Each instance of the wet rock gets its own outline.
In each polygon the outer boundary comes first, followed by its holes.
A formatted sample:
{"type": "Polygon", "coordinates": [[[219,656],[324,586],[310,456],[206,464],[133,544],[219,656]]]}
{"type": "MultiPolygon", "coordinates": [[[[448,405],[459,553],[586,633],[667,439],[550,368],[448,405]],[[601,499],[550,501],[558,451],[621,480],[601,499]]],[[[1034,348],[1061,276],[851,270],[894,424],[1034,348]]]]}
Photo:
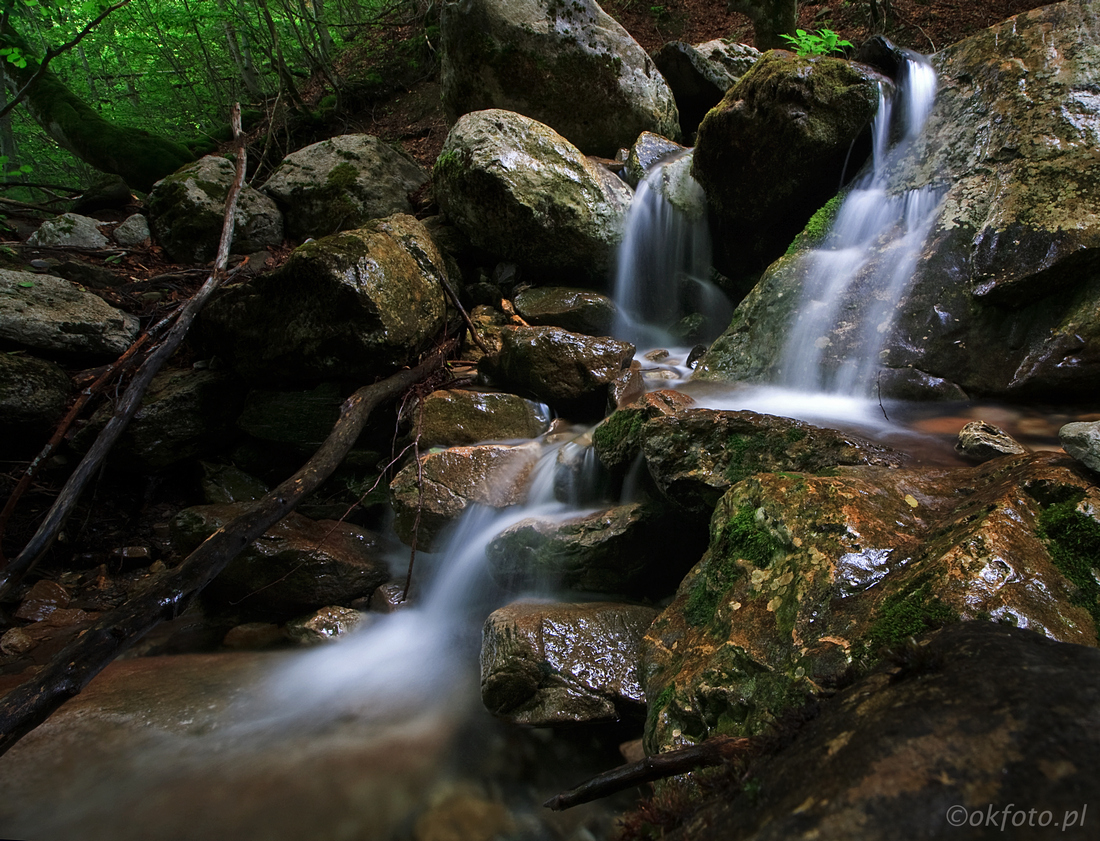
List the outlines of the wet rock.
{"type": "Polygon", "coordinates": [[[251,436],[270,442],[314,449],[331,433],[340,413],[340,408],[346,395],[337,383],[322,383],[311,389],[279,389],[259,388],[249,391],[237,423],[240,428],[251,436]]]}
{"type": "Polygon", "coordinates": [[[730,486],[753,473],[778,471],[823,472],[840,465],[866,464],[897,465],[901,460],[895,452],[860,438],[790,419],[744,411],[724,411],[686,407],[669,397],[667,401],[658,398],[616,411],[593,432],[596,452],[606,468],[621,474],[641,455],[648,474],[662,495],[680,509],[709,515],[715,503],[730,486]]]}
{"type": "Polygon", "coordinates": [[[645,393],[645,382],[640,370],[632,365],[619,373],[611,382],[609,388],[609,408],[612,410],[626,407],[640,399],[645,393]]]}
{"type": "MultiPolygon", "coordinates": [[[[367,596],[390,577],[378,538],[369,532],[344,523],[311,520],[292,512],[241,553],[203,592],[204,598],[211,606],[236,610],[262,619],[279,620],[324,606],[345,604],[359,597],[367,596]]],[[[196,506],[184,509],[171,521],[172,539],[178,552],[186,555],[217,529],[225,525],[248,508],[248,503],[196,506]]]]}
{"type": "Polygon", "coordinates": [[[512,439],[534,438],[544,433],[549,427],[549,413],[544,405],[504,392],[474,391],[462,389],[446,389],[433,392],[424,398],[417,416],[421,447],[470,445],[492,440],[500,441],[512,439]]]}
{"type": "Polygon", "coordinates": [[[58,246],[94,249],[108,246],[108,238],[97,228],[101,223],[94,219],[73,213],[66,213],[54,218],[46,220],[27,240],[28,245],[39,246],[58,246]]]}
{"type": "Polygon", "coordinates": [[[517,602],[493,612],[484,625],[481,658],[482,701],[492,713],[518,723],[541,726],[583,722],[614,721],[638,713],[645,701],[638,675],[637,646],[656,612],[653,608],[608,602],[574,604],[517,602]]]}
{"type": "Polygon", "coordinates": [[[609,384],[629,365],[634,352],[634,346],[614,339],[590,337],[553,327],[504,327],[501,332],[501,352],[495,359],[484,358],[478,365],[497,381],[509,388],[544,401],[570,417],[601,416],[607,404],[609,384]]]}
{"type": "Polygon", "coordinates": [[[495,839],[513,837],[517,831],[517,823],[504,804],[488,798],[483,794],[476,791],[468,784],[461,784],[443,795],[424,813],[417,818],[413,831],[413,841],[491,841],[495,839]]]}
{"type": "Polygon", "coordinates": [[[1100,788],[1090,768],[1100,741],[1093,723],[1100,698],[1100,654],[1095,649],[1055,642],[1035,633],[989,623],[968,623],[944,629],[904,649],[896,658],[823,705],[819,716],[805,725],[781,751],[757,764],[745,784],[706,798],[681,827],[665,836],[676,841],[735,841],[806,838],[834,841],[856,838],[878,841],[905,837],[984,839],[1004,830],[1034,839],[1084,838],[1100,788]]]}
{"type": "Polygon", "coordinates": [[[251,622],[235,626],[228,631],[222,641],[224,647],[234,650],[261,650],[273,647],[285,642],[286,636],[282,628],[275,623],[251,622]]]}
{"type": "Polygon", "coordinates": [[[1059,439],[1066,452],[1092,470],[1100,473],[1100,422],[1077,422],[1066,424],[1059,430],[1059,439]]]}
{"type": "Polygon", "coordinates": [[[330,606],[321,609],[308,616],[297,618],[287,623],[286,634],[290,640],[301,645],[314,645],[334,641],[361,626],[367,621],[364,614],[356,610],[339,606],[330,606]]]}
{"type": "MultiPolygon", "coordinates": [[[[227,448],[237,434],[235,423],[243,401],[240,379],[229,371],[189,369],[164,369],[154,377],[131,421],[111,452],[112,463],[125,470],[145,472],[159,470],[192,458],[209,456],[227,448]]],[[[72,445],[78,452],[86,452],[113,414],[113,407],[105,406],[94,414],[89,423],[73,436],[72,445]]]]}
{"type": "Polygon", "coordinates": [[[28,653],[37,646],[38,642],[21,627],[14,627],[7,630],[0,638],[0,653],[9,656],[16,656],[28,653]]]}
{"type": "Polygon", "coordinates": [[[880,84],[885,78],[863,66],[828,57],[798,57],[781,50],[772,50],[759,60],[724,97],[701,123],[695,148],[693,173],[725,228],[721,240],[727,260],[738,267],[755,260],[761,269],[781,254],[818,208],[834,195],[845,171],[852,175],[869,152],[869,144],[854,150],[852,145],[866,131],[877,110],[880,84]]]}
{"type": "Polygon", "coordinates": [[[144,215],[135,213],[128,217],[113,230],[111,236],[120,246],[131,247],[140,245],[150,238],[151,234],[148,222],[144,215]]]}
{"type": "Polygon", "coordinates": [[[1028,451],[1006,432],[993,424],[982,421],[974,421],[966,424],[960,432],[955,447],[956,451],[975,460],[984,461],[1004,455],[1018,455],[1028,451]]]}
{"type": "Polygon", "coordinates": [[[564,588],[574,591],[622,595],[639,598],[661,598],[671,593],[687,571],[697,562],[706,546],[705,532],[685,533],[681,517],[664,506],[648,503],[629,503],[587,515],[568,518],[530,517],[511,525],[494,538],[486,549],[486,556],[494,579],[513,592],[536,588],[542,591],[564,588]]]}
{"type": "Polygon", "coordinates": [[[654,56],[654,62],[674,93],[678,108],[683,136],[690,139],[709,110],[719,104],[728,90],[748,72],[761,56],[761,52],[753,47],[722,38],[695,45],[679,41],[667,43],[654,56]]]}
{"type": "Polygon", "coordinates": [[[652,132],[643,132],[630,148],[624,171],[624,178],[632,187],[636,188],[646,175],[656,164],[672,155],[686,151],[687,147],[652,132]]]}
{"type": "Polygon", "coordinates": [[[606,336],[610,334],[615,315],[614,303],[607,297],[594,291],[565,287],[529,287],[515,294],[513,302],[517,312],[531,326],[554,326],[573,332],[593,336],[606,336]]]}
{"type": "Polygon", "coordinates": [[[32,450],[41,446],[63,414],[73,390],[71,381],[61,368],[53,363],[22,354],[0,353],[0,439],[3,443],[0,447],[6,451],[32,450]]]}
{"type": "Polygon", "coordinates": [[[485,110],[465,115],[453,127],[432,172],[436,198],[449,219],[477,246],[503,259],[556,279],[571,275],[570,281],[604,282],[622,232],[622,225],[632,197],[631,189],[609,171],[586,158],[573,144],[549,127],[521,115],[501,110],[485,110]]]}
{"type": "Polygon", "coordinates": [[[299,240],[311,237],[320,237],[359,227],[369,221],[399,213],[414,213],[408,196],[427,183],[429,176],[402,150],[369,134],[338,135],[287,155],[261,189],[273,197],[284,213],[287,236],[299,240]]]}
{"type": "Polygon", "coordinates": [[[473,503],[496,508],[503,508],[523,502],[526,497],[528,481],[540,455],[540,447],[533,445],[511,446],[496,444],[467,447],[456,447],[422,455],[418,464],[412,462],[401,470],[390,485],[395,518],[394,527],[401,540],[411,544],[414,537],[418,548],[430,551],[435,548],[441,531],[473,503]]]}
{"type": "Polygon", "coordinates": [[[0,340],[52,354],[95,358],[116,357],[129,347],[137,336],[140,326],[137,318],[111,306],[98,296],[78,289],[67,281],[57,277],[0,269],[0,340]]]}
{"type": "Polygon", "coordinates": [[[885,646],[896,646],[929,629],[967,619],[1001,622],[1035,630],[1062,641],[1096,646],[1100,588],[1090,572],[1100,547],[1100,494],[1066,456],[1047,454],[1000,458],[975,468],[910,470],[869,467],[839,468],[833,477],[786,473],[754,475],[732,487],[715,508],[706,557],[684,580],[675,600],[650,628],[643,650],[647,697],[651,699],[646,739],[651,752],[713,733],[750,734],[764,732],[781,712],[834,685],[849,666],[874,664],[885,646]]]}
{"type": "Polygon", "coordinates": [[[371,380],[411,361],[431,344],[444,326],[447,302],[441,282],[446,276],[444,260],[422,224],[412,217],[400,214],[371,222],[361,228],[311,242],[297,248],[282,268],[256,278],[250,283],[227,291],[204,309],[200,323],[205,341],[249,380],[290,382],[326,379],[371,380]]]}
{"type": "MultiPolygon", "coordinates": [[[[224,222],[226,199],[235,175],[234,164],[227,159],[215,156],[206,156],[156,183],[146,199],[150,225],[157,242],[175,262],[206,264],[215,257],[224,222]]],[[[264,247],[281,245],[283,240],[283,218],[272,199],[249,186],[244,186],[240,192],[234,222],[233,248],[241,253],[248,253],[264,247]]]]}
{"type": "Polygon", "coordinates": [[[44,579],[35,583],[21,602],[15,613],[16,618],[31,621],[39,621],[45,619],[57,610],[66,608],[71,600],[71,596],[66,588],[56,582],[44,579]]]}
{"type": "Polygon", "coordinates": [[[592,0],[570,0],[569,4],[548,0],[464,0],[444,3],[441,16],[441,79],[444,108],[451,123],[467,113],[488,109],[516,111],[551,127],[587,154],[611,157],[646,130],[677,139],[680,131],[674,97],[648,55],[621,26],[592,0]]]}
{"type": "Polygon", "coordinates": [[[200,484],[205,502],[209,504],[248,502],[262,498],[270,489],[266,483],[246,473],[233,465],[201,462],[202,474],[200,484]]]}

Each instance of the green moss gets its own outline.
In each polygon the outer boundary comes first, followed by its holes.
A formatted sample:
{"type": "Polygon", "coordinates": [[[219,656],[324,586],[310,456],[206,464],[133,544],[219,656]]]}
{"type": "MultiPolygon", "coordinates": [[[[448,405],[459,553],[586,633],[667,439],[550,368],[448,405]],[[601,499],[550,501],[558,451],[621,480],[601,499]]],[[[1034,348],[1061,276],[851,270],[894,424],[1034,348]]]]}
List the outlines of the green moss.
{"type": "Polygon", "coordinates": [[[333,167],[326,178],[325,187],[341,191],[345,190],[354,184],[356,180],[358,172],[354,166],[347,162],[343,162],[333,167]]]}
{"type": "Polygon", "coordinates": [[[796,236],[786,251],[786,257],[798,252],[819,245],[831,229],[833,222],[846,195],[845,193],[837,193],[815,212],[801,232],[796,236]]]}
{"type": "Polygon", "coordinates": [[[1044,539],[1053,563],[1077,589],[1071,601],[1089,611],[1100,632],[1100,584],[1097,580],[1097,568],[1100,564],[1100,523],[1076,508],[1084,495],[1084,491],[1077,491],[1069,499],[1046,506],[1039,516],[1039,536],[1044,539]]]}
{"type": "Polygon", "coordinates": [[[761,524],[756,515],[756,510],[750,505],[744,505],[723,526],[718,535],[717,548],[723,555],[732,556],[750,561],[755,567],[764,568],[770,566],[774,558],[783,548],[782,543],[761,524]]]}
{"type": "Polygon", "coordinates": [[[879,617],[865,636],[863,655],[872,654],[882,646],[895,645],[905,642],[909,638],[958,620],[958,614],[932,593],[932,583],[925,577],[910,587],[886,597],[879,609],[879,617]]]}

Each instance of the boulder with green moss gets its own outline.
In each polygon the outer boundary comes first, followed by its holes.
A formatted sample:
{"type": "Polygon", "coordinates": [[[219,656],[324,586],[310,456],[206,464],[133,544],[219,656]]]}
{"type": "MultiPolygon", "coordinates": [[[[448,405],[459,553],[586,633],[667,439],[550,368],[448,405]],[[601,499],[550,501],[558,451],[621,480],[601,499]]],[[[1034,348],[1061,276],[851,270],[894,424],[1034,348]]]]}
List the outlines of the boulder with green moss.
{"type": "Polygon", "coordinates": [[[1062,641],[1096,646],[1100,599],[1096,570],[1100,549],[1100,496],[1088,475],[1063,454],[1006,456],[974,468],[909,470],[868,467],[839,468],[833,476],[786,473],[757,474],[730,488],[714,511],[707,554],[683,582],[673,603],[653,625],[645,640],[644,665],[649,711],[646,739],[651,752],[718,733],[749,735],[764,732],[783,711],[835,685],[849,667],[866,667],[877,661],[884,650],[934,627],[963,620],[1002,622],[1035,630],[1062,641]]]}
{"type": "Polygon", "coordinates": [[[521,113],[551,127],[585,152],[610,158],[646,130],[679,139],[678,111],[671,91],[646,51],[593,0],[450,0],[441,6],[441,67],[444,108],[451,122],[470,112],[488,109],[504,109],[521,113]]]}
{"type": "Polygon", "coordinates": [[[432,173],[437,200],[449,219],[477,246],[502,259],[550,276],[558,283],[605,283],[632,196],[632,190],[612,173],[584,156],[572,143],[551,128],[528,117],[502,110],[487,110],[464,115],[451,130],[432,173]]]}
{"type": "Polygon", "coordinates": [[[549,428],[550,419],[548,410],[544,405],[507,392],[479,391],[464,389],[443,389],[431,393],[423,399],[419,410],[413,415],[421,447],[469,445],[491,440],[501,441],[511,439],[534,438],[543,433],[549,428]]]}
{"type": "Polygon", "coordinates": [[[447,301],[442,283],[446,277],[445,262],[423,225],[411,216],[397,214],[356,229],[301,245],[279,270],[257,277],[251,283],[228,290],[205,307],[199,326],[207,345],[251,380],[296,382],[325,379],[371,380],[413,360],[430,346],[445,325],[447,301]]]}
{"type": "MultiPolygon", "coordinates": [[[[147,199],[150,226],[155,240],[173,260],[186,263],[207,263],[214,259],[224,223],[226,199],[235,176],[235,165],[225,157],[207,156],[178,170],[155,184],[147,199]]],[[[269,246],[280,246],[283,241],[283,221],[281,213],[271,198],[246,185],[241,189],[234,220],[233,247],[237,253],[248,253],[269,246]]]]}
{"type": "Polygon", "coordinates": [[[284,159],[261,189],[274,198],[284,214],[287,237],[297,240],[323,236],[358,227],[371,220],[395,214],[414,212],[409,196],[427,183],[429,175],[401,149],[370,135],[354,134],[334,137],[293,152],[284,159]]]}

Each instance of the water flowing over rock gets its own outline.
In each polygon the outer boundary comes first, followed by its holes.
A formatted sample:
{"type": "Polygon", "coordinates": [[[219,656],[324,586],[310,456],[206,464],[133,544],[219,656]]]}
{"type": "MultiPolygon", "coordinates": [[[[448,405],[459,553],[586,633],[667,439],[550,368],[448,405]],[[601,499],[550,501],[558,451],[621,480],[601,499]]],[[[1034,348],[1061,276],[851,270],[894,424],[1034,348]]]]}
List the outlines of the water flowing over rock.
{"type": "Polygon", "coordinates": [[[780,751],[754,767],[750,779],[696,803],[685,825],[663,836],[671,841],[770,841],[809,837],[823,841],[890,841],[899,837],[976,838],[1011,832],[1034,839],[1090,836],[1094,804],[1100,792],[1091,762],[1100,744],[1094,724],[1100,697],[1100,653],[1091,648],[1054,642],[1037,634],[989,623],[969,623],[944,629],[899,652],[899,656],[822,706],[820,716],[806,724],[780,751]]]}
{"type": "MultiPolygon", "coordinates": [[[[155,240],[173,260],[186,263],[205,263],[211,261],[216,253],[224,221],[226,199],[234,178],[234,164],[227,159],[214,156],[206,156],[156,183],[147,198],[147,207],[155,240]]],[[[281,245],[283,240],[283,218],[272,199],[245,185],[240,192],[234,223],[233,248],[239,253],[245,253],[265,247],[281,245]]]]}
{"type": "MultiPolygon", "coordinates": [[[[203,597],[212,605],[278,621],[326,606],[345,605],[358,598],[368,596],[389,578],[389,570],[383,558],[380,542],[375,535],[348,524],[331,521],[314,521],[293,512],[269,530],[229,564],[204,591],[203,597]]],[[[185,555],[249,507],[247,503],[228,504],[195,506],[181,511],[171,523],[173,544],[185,555]]]]}
{"type": "Polygon", "coordinates": [[[1100,494],[1073,462],[1060,453],[999,458],[975,468],[921,471],[870,467],[839,468],[835,476],[817,477],[790,473],[758,474],[732,487],[713,512],[709,553],[683,581],[674,603],[653,623],[643,648],[647,695],[651,700],[646,744],[651,752],[717,732],[747,734],[763,732],[780,712],[833,685],[850,664],[875,663],[882,646],[896,645],[928,629],[962,620],[992,620],[1035,630],[1062,641],[1096,646],[1100,588],[1091,572],[1100,543],[1100,494]]]}
{"type": "Polygon", "coordinates": [[[248,379],[289,382],[323,378],[363,380],[390,373],[430,346],[445,324],[446,298],[441,282],[447,276],[444,260],[423,225],[411,216],[397,214],[356,229],[299,246],[282,268],[222,294],[205,309],[200,323],[206,342],[248,379]]]}
{"type": "Polygon", "coordinates": [[[530,394],[573,417],[603,416],[608,400],[608,385],[629,365],[634,353],[634,346],[611,338],[587,336],[552,327],[506,327],[501,330],[502,347],[498,357],[484,359],[478,364],[495,379],[517,392],[530,394]]]}
{"type": "Polygon", "coordinates": [[[404,542],[411,544],[414,539],[418,548],[430,551],[442,529],[450,525],[473,503],[501,509],[526,500],[529,479],[541,453],[537,445],[512,446],[489,444],[472,447],[455,447],[421,456],[419,460],[404,467],[391,483],[392,502],[395,513],[394,529],[404,542]]]}
{"type": "Polygon", "coordinates": [[[452,129],[432,173],[438,203],[453,223],[477,245],[502,259],[550,276],[556,284],[603,283],[622,233],[622,224],[633,195],[631,189],[609,171],[585,157],[575,146],[549,127],[521,115],[496,109],[465,114],[452,129]]]}
{"type": "Polygon", "coordinates": [[[695,148],[693,173],[725,228],[721,240],[726,262],[741,267],[756,261],[761,269],[781,254],[818,208],[835,194],[845,172],[852,177],[869,150],[869,144],[854,150],[852,144],[866,132],[878,107],[880,86],[890,81],[868,68],[839,59],[823,57],[797,57],[780,49],[768,52],[725,96],[701,123],[695,148]]]}
{"type": "Polygon", "coordinates": [[[650,57],[621,26],[592,0],[447,0],[441,7],[441,67],[444,107],[451,122],[473,111],[498,108],[520,113],[549,126],[586,153],[612,158],[620,147],[627,147],[645,129],[677,139],[679,135],[678,113],[673,95],[650,57]]]}
{"type": "Polygon", "coordinates": [[[674,93],[680,116],[680,123],[683,135],[689,142],[709,110],[719,104],[727,91],[747,73],[761,56],[761,52],[753,47],[724,39],[716,39],[703,43],[694,45],[679,41],[667,43],[654,56],[654,61],[674,93]]]}
{"type": "Polygon", "coordinates": [[[273,197],[284,213],[287,236],[297,240],[323,236],[359,227],[371,220],[399,213],[413,213],[409,195],[427,183],[429,176],[403,151],[370,135],[356,134],[338,136],[311,145],[292,153],[285,158],[261,189],[273,197]]]}
{"type": "Polygon", "coordinates": [[[609,336],[614,320],[614,305],[611,299],[594,291],[564,287],[529,287],[515,294],[513,301],[516,310],[523,319],[533,326],[554,326],[571,332],[594,336],[609,336]]]}
{"type": "Polygon", "coordinates": [[[459,389],[447,389],[433,392],[423,399],[416,421],[421,447],[471,445],[486,441],[537,437],[549,428],[549,415],[544,405],[504,392],[478,391],[459,389]]]}
{"type": "Polygon", "coordinates": [[[125,351],[137,337],[140,325],[136,317],[113,307],[96,295],[80,290],[68,281],[52,276],[0,269],[0,339],[48,354],[97,359],[116,357],[125,351]]]}
{"type": "Polygon", "coordinates": [[[29,245],[42,246],[59,246],[95,249],[106,247],[109,241],[98,227],[101,223],[94,219],[73,213],[65,213],[55,218],[46,220],[27,240],[29,245]]]}
{"type": "Polygon", "coordinates": [[[608,602],[572,603],[533,603],[518,602],[495,611],[485,622],[481,656],[482,699],[490,712],[518,723],[542,726],[584,722],[617,721],[625,715],[639,715],[645,703],[637,672],[637,646],[657,611],[653,608],[608,602]]]}

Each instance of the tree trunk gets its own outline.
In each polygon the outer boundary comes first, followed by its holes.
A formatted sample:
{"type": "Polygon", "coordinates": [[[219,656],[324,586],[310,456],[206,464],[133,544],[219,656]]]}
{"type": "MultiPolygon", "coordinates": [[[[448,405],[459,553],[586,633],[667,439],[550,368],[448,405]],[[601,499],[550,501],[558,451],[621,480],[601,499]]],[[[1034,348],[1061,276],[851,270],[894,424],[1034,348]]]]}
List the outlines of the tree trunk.
{"type": "Polygon", "coordinates": [[[225,0],[218,0],[219,7],[224,15],[223,26],[230,55],[238,71],[244,88],[255,103],[262,100],[264,95],[247,44],[247,39],[242,47],[235,25],[230,17],[225,5],[225,0]]]}
{"type": "Polygon", "coordinates": [[[785,34],[794,35],[797,21],[797,0],[728,0],[728,11],[747,15],[752,22],[754,30],[754,46],[761,51],[777,48],[783,48],[788,45],[779,36],[785,34]]]}
{"type": "MultiPolygon", "coordinates": [[[[32,117],[55,142],[95,169],[121,176],[132,188],[147,192],[155,182],[194,159],[188,149],[172,140],[135,129],[120,127],[108,122],[72,91],[48,68],[26,94],[25,102],[32,117]]],[[[24,69],[6,61],[0,63],[0,81],[13,93],[20,91],[37,71],[38,63],[30,60],[24,69]]],[[[0,34],[0,45],[19,48],[28,56],[34,54],[22,37],[12,29],[9,21],[4,32],[0,34]]]]}

